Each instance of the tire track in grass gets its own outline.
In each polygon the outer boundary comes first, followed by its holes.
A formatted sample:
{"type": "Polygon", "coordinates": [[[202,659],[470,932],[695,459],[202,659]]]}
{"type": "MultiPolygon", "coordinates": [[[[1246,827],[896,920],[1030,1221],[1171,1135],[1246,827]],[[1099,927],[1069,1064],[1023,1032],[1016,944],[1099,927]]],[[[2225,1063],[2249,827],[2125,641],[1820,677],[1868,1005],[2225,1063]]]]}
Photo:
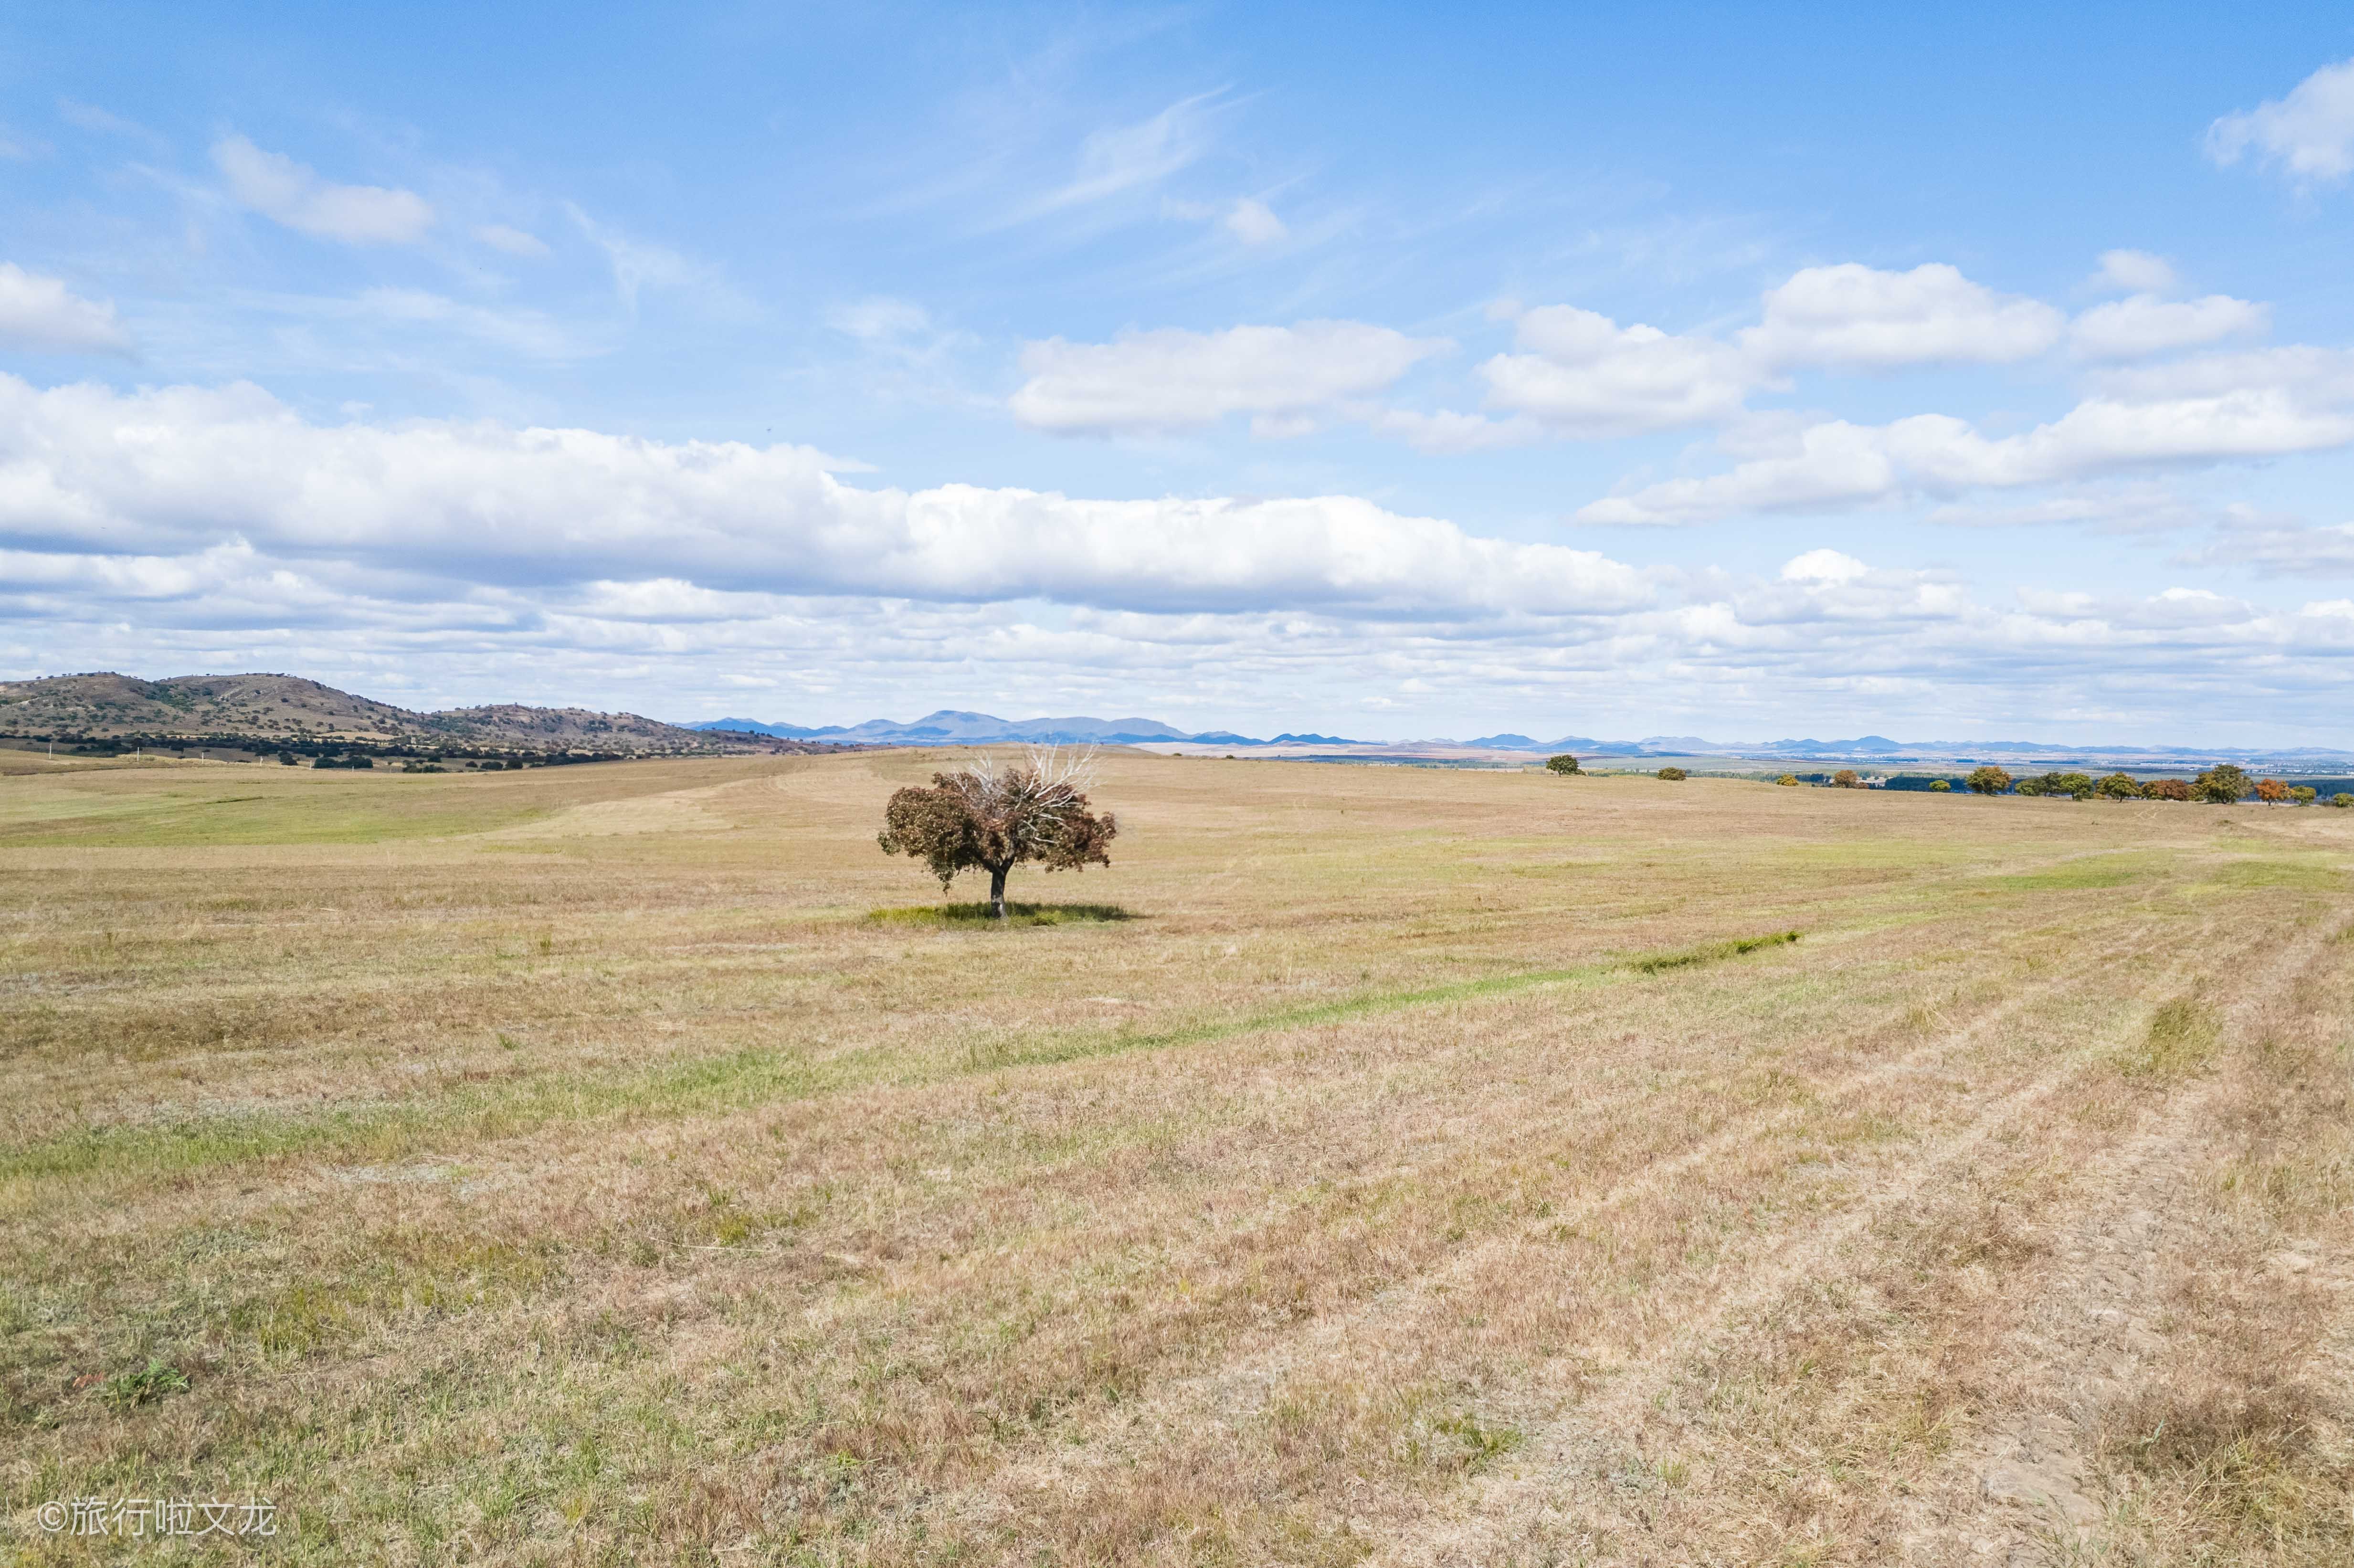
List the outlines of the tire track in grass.
{"type": "MultiPolygon", "coordinates": [[[[1585,1482],[1611,1473],[1628,1455],[1638,1452],[1646,1414],[1704,1351],[1723,1349],[1740,1330],[1799,1286],[1851,1273],[1840,1255],[1875,1224],[1919,1197],[1934,1180],[1956,1168],[2103,1060],[2105,1051],[2073,1052],[2025,1086],[1991,1100],[1964,1127],[1829,1220],[1786,1240],[1747,1280],[1691,1319],[1648,1356],[1617,1370],[1601,1393],[1579,1401],[1539,1435],[1530,1447],[1532,1462],[1511,1477],[1480,1478],[1450,1500],[1426,1507],[1417,1528],[1390,1532],[1377,1546],[1371,1562],[1426,1568],[1509,1561],[1511,1520],[1559,1516],[1585,1482]]],[[[2308,936],[2243,989],[2234,1011],[2249,1005],[2323,939],[2308,936]]]]}
{"type": "Polygon", "coordinates": [[[817,1062],[760,1047],[669,1065],[633,1075],[571,1076],[463,1088],[422,1100],[340,1106],[313,1112],[255,1112],[159,1123],[96,1126],[0,1150],[0,1212],[26,1212],[35,1206],[39,1183],[79,1175],[152,1176],[304,1155],[365,1162],[396,1161],[454,1143],[472,1143],[528,1133],[555,1123],[623,1114],[674,1118],[811,1098],[881,1085],[920,1086],[1005,1070],[1177,1048],[1430,1006],[1481,1001],[1557,985],[1618,982],[1674,968],[1719,961],[1797,942],[1801,933],[1787,931],[1596,963],[1360,996],[1153,1033],[1076,1035],[1034,1051],[939,1063],[895,1075],[880,1052],[859,1051],[817,1062]]]}
{"type": "MultiPolygon", "coordinates": [[[[1089,1473],[1119,1475],[1127,1466],[1150,1464],[1153,1440],[1164,1433],[1232,1432],[1272,1404],[1286,1376],[1305,1365],[1338,1355],[1352,1340],[1390,1332],[1385,1327],[1429,1311],[1478,1272],[1537,1237],[1517,1230],[1454,1254],[1442,1264],[1382,1289],[1352,1308],[1288,1328],[1247,1359],[1165,1384],[1120,1407],[1119,1432],[1108,1442],[1073,1447],[1067,1433],[1048,1434],[1033,1442],[1027,1457],[1009,1456],[1006,1478],[1021,1489],[1055,1491],[1084,1484],[1089,1473]]],[[[1755,1113],[1734,1120],[1681,1153],[1649,1162],[1591,1198],[1554,1209],[1543,1228],[1588,1224],[1661,1192],[1681,1178],[1888,1082],[1932,1068],[1939,1059],[1969,1049],[2041,1001],[2083,980],[2143,945],[2140,936],[2130,933],[2028,986],[2017,989],[1978,1017],[1893,1059],[1876,1062],[1813,1088],[1805,1103],[1755,1113]]],[[[1647,972],[1662,974],[1686,966],[1672,954],[1647,972]]]]}

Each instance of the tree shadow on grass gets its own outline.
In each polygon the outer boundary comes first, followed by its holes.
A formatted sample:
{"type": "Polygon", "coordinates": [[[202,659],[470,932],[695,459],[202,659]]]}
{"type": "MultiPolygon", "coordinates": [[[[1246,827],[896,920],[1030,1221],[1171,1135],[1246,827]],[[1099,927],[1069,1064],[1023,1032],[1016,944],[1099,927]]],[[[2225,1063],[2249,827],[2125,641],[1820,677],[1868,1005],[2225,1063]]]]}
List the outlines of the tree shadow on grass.
{"type": "MultiPolygon", "coordinates": [[[[1002,924],[991,918],[987,902],[977,902],[874,909],[864,917],[871,924],[943,928],[991,928],[1002,924]]],[[[1008,901],[1004,926],[1047,926],[1128,921],[1140,917],[1114,904],[1034,904],[1008,901]]]]}

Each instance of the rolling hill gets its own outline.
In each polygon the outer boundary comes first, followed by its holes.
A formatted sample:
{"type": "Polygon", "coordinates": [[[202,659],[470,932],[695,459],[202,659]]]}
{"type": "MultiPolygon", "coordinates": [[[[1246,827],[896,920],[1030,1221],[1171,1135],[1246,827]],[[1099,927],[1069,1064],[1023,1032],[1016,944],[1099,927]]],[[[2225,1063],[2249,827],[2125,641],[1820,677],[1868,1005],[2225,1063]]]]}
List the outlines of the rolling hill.
{"type": "Polygon", "coordinates": [[[634,756],[838,749],[831,744],[735,733],[705,733],[629,714],[503,705],[419,713],[286,674],[190,675],[151,681],[112,673],[93,673],[0,683],[0,736],[23,741],[200,746],[260,750],[281,748],[309,753],[337,747],[366,750],[427,750],[476,754],[634,756]]]}

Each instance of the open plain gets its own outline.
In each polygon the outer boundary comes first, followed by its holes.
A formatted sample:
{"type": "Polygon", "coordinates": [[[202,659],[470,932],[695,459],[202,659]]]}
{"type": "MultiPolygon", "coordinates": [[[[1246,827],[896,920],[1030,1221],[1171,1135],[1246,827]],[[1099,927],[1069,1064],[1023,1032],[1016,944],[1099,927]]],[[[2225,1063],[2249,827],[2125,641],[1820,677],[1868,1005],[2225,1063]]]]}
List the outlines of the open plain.
{"type": "Polygon", "coordinates": [[[875,845],[884,800],[945,755],[662,761],[461,776],[0,760],[0,1531],[27,1563],[242,1556],[281,1563],[2346,1563],[2354,1554],[2354,811],[1779,789],[1755,784],[1109,756],[1095,799],[1120,820],[1111,869],[1013,882],[1049,912],[995,929],[932,914],[937,885],[875,845]],[[273,1500],[272,1541],[99,1542],[42,1528],[52,1499],[186,1497],[273,1500]]]}

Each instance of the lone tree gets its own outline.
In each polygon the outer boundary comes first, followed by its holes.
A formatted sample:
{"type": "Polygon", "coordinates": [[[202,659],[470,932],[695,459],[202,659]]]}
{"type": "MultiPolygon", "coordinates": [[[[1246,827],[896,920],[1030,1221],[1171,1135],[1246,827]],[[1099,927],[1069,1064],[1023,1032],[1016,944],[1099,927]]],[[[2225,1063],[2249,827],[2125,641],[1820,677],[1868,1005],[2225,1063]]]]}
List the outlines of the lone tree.
{"type": "Polygon", "coordinates": [[[1562,754],[1549,757],[1544,766],[1549,772],[1561,776],[1577,775],[1581,770],[1578,758],[1571,754],[1562,754]]]}
{"type": "Polygon", "coordinates": [[[1861,787],[1860,776],[1852,769],[1842,768],[1833,774],[1830,781],[1834,787],[1844,789],[1856,789],[1861,787]]]}
{"type": "Polygon", "coordinates": [[[1986,796],[1999,795],[2009,790],[2013,779],[2006,770],[1989,764],[1976,768],[1965,779],[1966,786],[1971,792],[1986,796]]]}
{"type": "Polygon", "coordinates": [[[2192,781],[2191,791],[2194,799],[2206,803],[2223,804],[2234,803],[2247,797],[2254,789],[2253,782],[2243,769],[2234,765],[2223,764],[2202,772],[2192,781]]]}
{"type": "Polygon", "coordinates": [[[889,799],[879,844],[886,852],[925,860],[946,891],[959,871],[976,868],[989,872],[991,917],[1004,918],[1006,877],[1014,864],[1036,861],[1047,871],[1082,870],[1087,863],[1110,864],[1107,846],[1118,832],[1114,816],[1091,812],[1086,789],[1094,783],[1091,752],[1068,759],[1048,748],[1031,751],[1022,764],[1002,767],[986,754],[956,773],[935,773],[932,788],[903,787],[889,799]]]}

